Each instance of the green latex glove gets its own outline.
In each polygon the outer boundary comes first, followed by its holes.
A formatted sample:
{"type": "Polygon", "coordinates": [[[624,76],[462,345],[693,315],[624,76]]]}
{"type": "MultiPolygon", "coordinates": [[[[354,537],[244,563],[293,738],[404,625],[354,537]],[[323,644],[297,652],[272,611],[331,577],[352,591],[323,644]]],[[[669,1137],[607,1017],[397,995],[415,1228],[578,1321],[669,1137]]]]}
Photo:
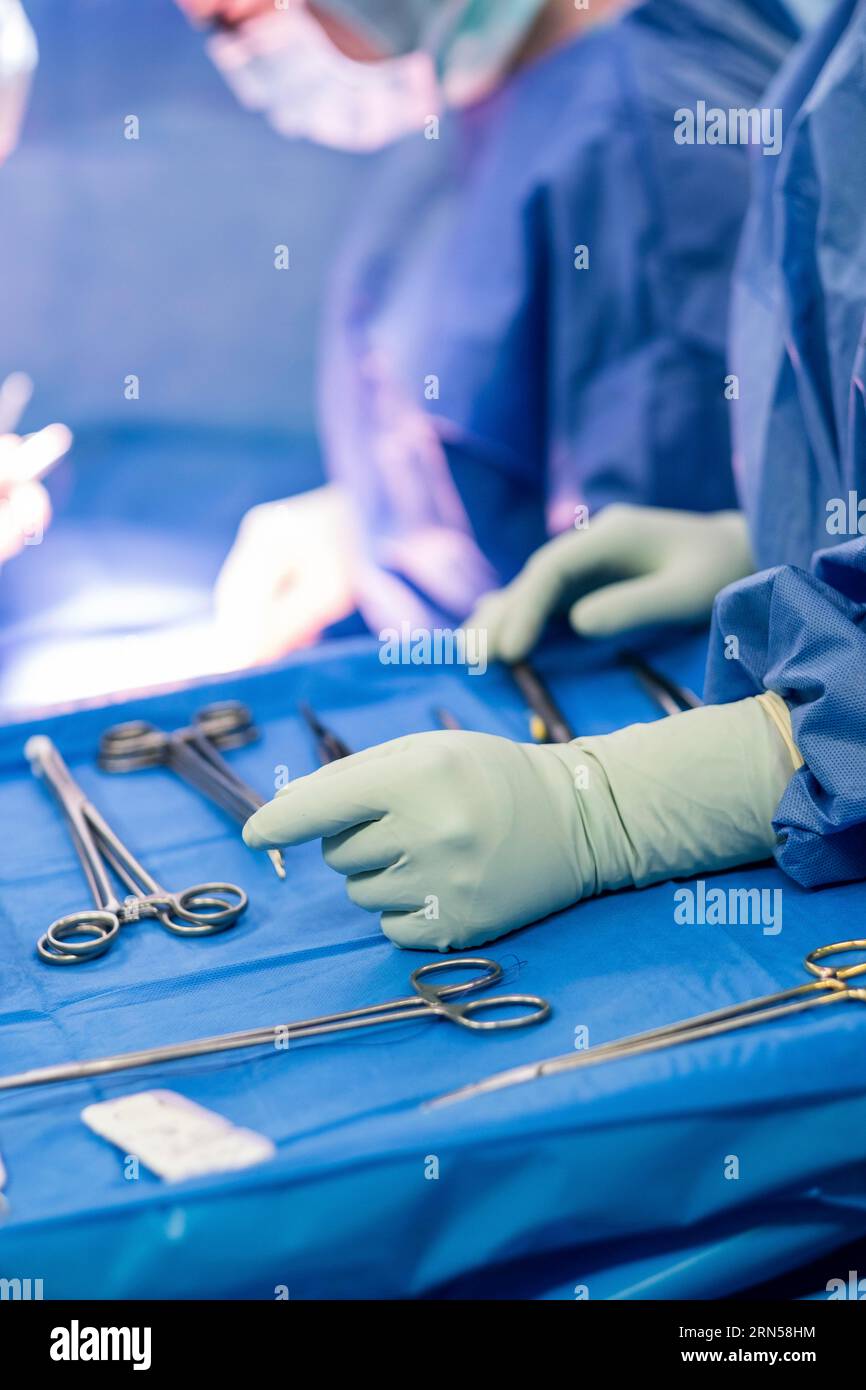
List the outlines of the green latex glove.
{"type": "Polygon", "coordinates": [[[796,764],[777,722],[788,718],[784,705],[770,718],[762,696],[723,706],[709,707],[603,736],[578,739],[567,745],[535,746],[470,732],[439,732],[411,735],[338,761],[292,783],[247,821],[243,839],[253,848],[289,846],[322,836],[325,862],[347,877],[348,896],[361,907],[381,914],[382,929],[398,946],[441,950],[472,947],[600,891],[767,858],[776,843],[770,819],[796,764]]]}
{"type": "Polygon", "coordinates": [[[753,571],[745,518],[739,512],[698,513],[618,504],[609,506],[583,530],[564,532],[535,552],[511,584],[484,597],[465,626],[487,631],[487,659],[520,660],[533,649],[551,615],[567,610],[571,626],[580,636],[601,637],[655,622],[690,622],[708,618],[717,592],[753,571]]]}

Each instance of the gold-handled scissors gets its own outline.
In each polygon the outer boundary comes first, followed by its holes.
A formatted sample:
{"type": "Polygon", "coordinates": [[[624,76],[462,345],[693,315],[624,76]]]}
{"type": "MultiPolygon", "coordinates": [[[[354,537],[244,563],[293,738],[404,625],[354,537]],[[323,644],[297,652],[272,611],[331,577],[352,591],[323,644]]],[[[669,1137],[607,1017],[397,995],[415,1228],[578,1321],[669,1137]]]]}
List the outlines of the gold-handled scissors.
{"type": "Polygon", "coordinates": [[[509,1069],[435,1098],[429,1105],[433,1107],[452,1103],[540,1078],[711,1037],[801,1013],[818,1007],[851,1001],[866,1002],[866,989],[852,987],[846,982],[866,973],[866,959],[847,965],[826,965],[821,963],[834,955],[856,953],[866,956],[866,939],[855,939],[821,946],[805,956],[804,967],[814,978],[800,985],[621,1038],[583,1051],[577,1051],[509,1069]]]}

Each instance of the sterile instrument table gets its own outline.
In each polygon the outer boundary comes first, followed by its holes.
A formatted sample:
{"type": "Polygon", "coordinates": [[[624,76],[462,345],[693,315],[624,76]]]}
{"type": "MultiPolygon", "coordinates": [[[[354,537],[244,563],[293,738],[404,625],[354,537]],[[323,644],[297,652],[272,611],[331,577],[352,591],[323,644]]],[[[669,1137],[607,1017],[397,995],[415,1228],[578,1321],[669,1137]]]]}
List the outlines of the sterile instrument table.
{"type": "MultiPolygon", "coordinates": [[[[308,1039],[283,1052],[227,1054],[0,1096],[0,1149],[8,1174],[0,1226],[0,1277],[42,1278],[45,1297],[319,1297],[456,1296],[577,1298],[721,1297],[776,1277],[866,1233],[866,1009],[832,1010],[539,1081],[436,1111],[421,1107],[442,1092],[523,1062],[570,1050],[583,1028],[594,1043],[801,982],[803,956],[817,945],[862,933],[866,884],[803,892],[770,864],[713,876],[711,886],[782,889],[782,927],[677,923],[673,883],[593,900],[480,948],[503,967],[505,987],[549,998],[554,1015],[539,1027],[482,1036],[424,1020],[358,1034],[308,1039]],[[274,1141],[276,1158],[240,1172],[169,1185],[142,1168],[138,1180],[126,1180],[122,1153],[86,1128],[79,1115],[88,1103],[157,1087],[173,1090],[274,1141]]],[[[122,719],[143,718],[172,729],[208,700],[241,698],[253,711],[263,739],[227,755],[241,776],[267,796],[276,779],[312,771],[318,760],[297,703],[307,699],[353,749],[437,725],[431,710],[446,705],[469,728],[526,739],[526,710],[505,672],[382,665],[372,638],[329,643],[268,670],[0,729],[0,1072],[11,1071],[333,1011],[404,993],[409,970],[436,955],[398,951],[381,933],[375,918],[352,905],[314,843],[286,852],[287,881],[280,883],[266,857],[245,849],[235,824],[161,767],[120,778],[96,770],[95,756],[101,730],[122,719]],[[82,905],[81,871],[62,823],[23,759],[25,738],[39,730],[54,739],[78,781],[163,882],[232,879],[250,894],[250,909],[233,930],[192,943],[146,926],[79,970],[53,969],[36,959],[33,940],[57,914],[82,905]]],[[[630,674],[596,650],[569,641],[540,653],[537,661],[578,733],[598,733],[661,715],[630,674]]],[[[654,645],[652,662],[698,692],[702,687],[703,637],[654,645]]]]}

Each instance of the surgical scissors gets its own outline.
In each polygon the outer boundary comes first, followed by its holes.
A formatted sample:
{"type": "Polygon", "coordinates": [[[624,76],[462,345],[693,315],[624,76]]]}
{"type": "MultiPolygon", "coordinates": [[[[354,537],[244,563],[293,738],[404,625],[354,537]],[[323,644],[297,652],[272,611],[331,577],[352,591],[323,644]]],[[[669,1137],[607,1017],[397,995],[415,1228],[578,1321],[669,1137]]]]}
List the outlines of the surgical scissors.
{"type": "Polygon", "coordinates": [[[826,966],[819,963],[833,955],[855,952],[866,953],[866,939],[855,939],[821,946],[808,954],[803,963],[806,970],[816,978],[792,988],[752,999],[618,1039],[586,1050],[569,1053],[506,1070],[442,1095],[427,1104],[431,1107],[448,1104],[544,1077],[719,1035],[739,1029],[797,1014],[828,1004],[851,1001],[866,1003],[866,989],[848,987],[847,980],[866,974],[866,961],[846,966],[826,966]]]}
{"type": "Polygon", "coordinates": [[[182,936],[206,936],[232,927],[248,905],[247,894],[235,884],[216,882],[194,885],[175,893],[167,892],[139,863],[84,794],[72,776],[53,742],[44,735],[31,736],[24,749],[34,775],[44,778],[59,803],[97,907],[72,913],[57,919],[37,942],[37,952],[46,963],[69,965],[83,962],[105,953],[117,937],[120,927],[144,917],[156,918],[165,929],[182,936]],[[112,887],[109,869],[131,892],[122,902],[112,887]]]}
{"type": "Polygon", "coordinates": [[[281,1025],[246,1030],[73,1063],[51,1065],[0,1078],[0,1090],[75,1080],[158,1063],[259,1046],[284,1047],[290,1040],[407,1020],[442,1018],[472,1031],[493,1031],[523,1027],[544,1021],[550,1015],[550,1005],[538,996],[522,994],[499,995],[457,1003],[451,1001],[488,988],[502,979],[502,966],[487,957],[450,958],[420,966],[409,976],[413,994],[386,1002],[281,1025]],[[446,984],[431,983],[431,978],[442,972],[478,968],[483,972],[467,980],[446,984]],[[507,1007],[523,1007],[529,1011],[505,1018],[483,1019],[477,1016],[485,1010],[493,1011],[507,1007]]]}
{"type": "MultiPolygon", "coordinates": [[[[264,798],[240,779],[223,759],[219,750],[245,746],[257,739],[258,732],[248,708],[240,702],[232,700],[205,705],[195,716],[191,725],[168,733],[143,720],[126,721],[104,731],[99,743],[98,762],[102,770],[119,773],[166,765],[242,825],[264,802],[264,798]]],[[[267,853],[279,877],[286,877],[283,855],[279,849],[271,849],[267,853]]]]}

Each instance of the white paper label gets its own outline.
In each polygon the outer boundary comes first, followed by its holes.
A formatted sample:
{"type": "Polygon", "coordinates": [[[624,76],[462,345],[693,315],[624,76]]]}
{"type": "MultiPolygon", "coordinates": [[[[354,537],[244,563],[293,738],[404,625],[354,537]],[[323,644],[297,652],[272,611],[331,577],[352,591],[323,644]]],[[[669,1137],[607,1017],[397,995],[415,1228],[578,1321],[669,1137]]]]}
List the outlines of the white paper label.
{"type": "Polygon", "coordinates": [[[156,1090],[137,1093],[114,1100],[93,1104],[82,1110],[82,1119],[91,1130],[118,1146],[126,1154],[135,1156],[150,1170],[170,1182],[207,1174],[242,1169],[273,1158],[276,1150],[272,1141],[254,1131],[236,1126],[223,1117],[171,1091],[156,1090]]]}

